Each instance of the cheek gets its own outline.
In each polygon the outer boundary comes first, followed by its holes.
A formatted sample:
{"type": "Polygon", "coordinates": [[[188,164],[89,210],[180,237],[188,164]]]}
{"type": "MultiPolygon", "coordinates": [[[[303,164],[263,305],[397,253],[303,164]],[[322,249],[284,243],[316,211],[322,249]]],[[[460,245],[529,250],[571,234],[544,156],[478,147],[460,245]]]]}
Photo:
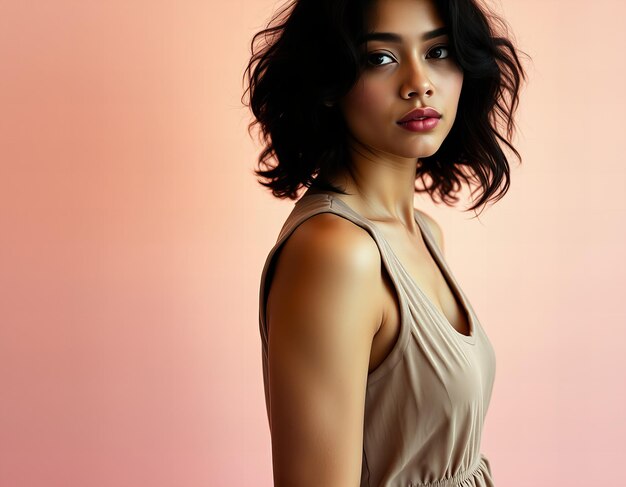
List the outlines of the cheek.
{"type": "Polygon", "coordinates": [[[461,71],[456,73],[450,77],[451,83],[450,81],[449,91],[453,96],[455,104],[457,103],[462,89],[463,81],[463,72],[461,71]]]}
{"type": "MultiPolygon", "coordinates": [[[[379,116],[380,112],[384,110],[387,102],[385,98],[389,97],[386,93],[385,87],[370,80],[365,80],[358,84],[348,95],[346,99],[346,110],[348,116],[356,116],[363,117],[376,115],[379,116]]],[[[377,117],[368,119],[369,123],[373,122],[377,117]]]]}

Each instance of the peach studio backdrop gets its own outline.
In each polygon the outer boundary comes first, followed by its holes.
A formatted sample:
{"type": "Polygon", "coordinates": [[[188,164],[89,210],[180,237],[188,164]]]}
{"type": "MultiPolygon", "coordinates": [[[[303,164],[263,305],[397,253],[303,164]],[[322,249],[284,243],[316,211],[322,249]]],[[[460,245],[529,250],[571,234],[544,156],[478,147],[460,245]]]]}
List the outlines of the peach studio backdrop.
{"type": "MultiPolygon", "coordinates": [[[[256,183],[251,171],[260,148],[245,132],[249,114],[239,103],[251,37],[281,3],[266,0],[222,2],[177,1],[0,2],[0,487],[272,486],[271,449],[264,404],[258,326],[258,284],[263,262],[294,202],[275,200],[256,183]]],[[[482,445],[499,487],[626,485],[624,468],[626,329],[624,301],[626,173],[623,145],[626,75],[624,5],[610,0],[561,2],[501,0],[494,4],[510,23],[521,48],[531,55],[530,83],[522,94],[517,143],[525,162],[513,165],[512,186],[507,196],[475,221],[458,209],[434,206],[427,198],[416,198],[416,205],[436,217],[444,229],[448,259],[497,349],[497,374],[482,445]]]]}

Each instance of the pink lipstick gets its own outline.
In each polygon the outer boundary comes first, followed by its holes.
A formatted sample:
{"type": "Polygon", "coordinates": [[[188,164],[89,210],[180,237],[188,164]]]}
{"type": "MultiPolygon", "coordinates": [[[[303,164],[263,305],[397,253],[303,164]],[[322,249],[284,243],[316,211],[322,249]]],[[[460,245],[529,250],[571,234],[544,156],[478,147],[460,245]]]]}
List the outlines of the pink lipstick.
{"type": "Polygon", "coordinates": [[[410,131],[417,132],[421,132],[433,129],[439,122],[439,118],[425,117],[427,118],[412,120],[408,122],[397,122],[401,127],[410,131]]]}
{"type": "Polygon", "coordinates": [[[438,123],[441,116],[436,110],[430,107],[426,107],[424,108],[418,108],[411,111],[403,117],[397,122],[401,127],[414,132],[421,132],[433,129],[438,123]]]}

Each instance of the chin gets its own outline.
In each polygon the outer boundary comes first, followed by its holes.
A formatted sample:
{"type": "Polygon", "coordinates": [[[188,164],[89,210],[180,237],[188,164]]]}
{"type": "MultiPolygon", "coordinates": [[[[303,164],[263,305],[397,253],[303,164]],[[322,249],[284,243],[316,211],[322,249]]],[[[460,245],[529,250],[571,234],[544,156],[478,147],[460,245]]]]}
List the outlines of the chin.
{"type": "Polygon", "coordinates": [[[422,143],[424,144],[414,144],[410,149],[400,150],[397,149],[393,152],[402,157],[419,159],[417,158],[424,158],[429,157],[433,155],[438,151],[442,143],[436,144],[422,143]]]}

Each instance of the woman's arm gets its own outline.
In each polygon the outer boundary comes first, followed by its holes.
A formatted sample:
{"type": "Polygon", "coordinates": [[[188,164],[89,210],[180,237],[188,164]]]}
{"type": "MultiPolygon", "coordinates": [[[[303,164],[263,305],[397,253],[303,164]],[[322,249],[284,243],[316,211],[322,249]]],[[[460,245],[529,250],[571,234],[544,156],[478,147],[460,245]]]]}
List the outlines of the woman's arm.
{"type": "Polygon", "coordinates": [[[325,213],[310,218],[297,228],[284,245],[278,258],[268,300],[269,368],[273,468],[275,487],[358,487],[361,475],[365,391],[372,340],[383,318],[382,298],[384,290],[381,274],[381,258],[376,244],[366,231],[341,217],[325,213]]]}

